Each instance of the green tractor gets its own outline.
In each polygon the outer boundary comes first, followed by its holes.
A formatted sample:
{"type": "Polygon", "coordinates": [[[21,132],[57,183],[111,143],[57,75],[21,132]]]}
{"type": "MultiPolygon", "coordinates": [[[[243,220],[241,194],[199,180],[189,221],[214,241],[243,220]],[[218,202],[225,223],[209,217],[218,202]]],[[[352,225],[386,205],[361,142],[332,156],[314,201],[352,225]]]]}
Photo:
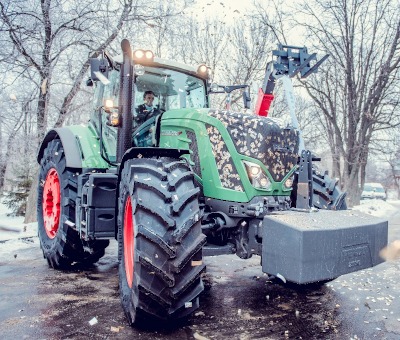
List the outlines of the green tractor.
{"type": "MultiPolygon", "coordinates": [[[[103,255],[111,237],[118,240],[119,280],[122,306],[130,324],[134,324],[140,316],[161,319],[176,319],[191,314],[199,305],[199,296],[203,290],[202,274],[205,270],[203,255],[236,254],[243,259],[260,254],[263,272],[300,284],[329,280],[344,274],[373,266],[381,262],[378,253],[387,244],[387,222],[346,210],[345,196],[327,175],[316,172],[312,165],[313,157],[309,151],[299,149],[300,141],[299,130],[292,126],[281,126],[274,120],[266,116],[272,97],[273,84],[279,75],[309,74],[316,71],[309,65],[313,55],[285,46],[274,52],[278,59],[268,69],[255,114],[250,115],[209,108],[209,97],[214,87],[209,84],[207,67],[201,64],[198,68],[153,57],[150,51],[132,50],[128,41],[122,40],[122,56],[113,58],[104,51],[91,60],[91,77],[87,84],[94,87],[93,113],[87,126],[71,126],[50,130],[43,141],[38,154],[40,167],[37,208],[40,245],[49,266],[56,269],[68,268],[74,263],[96,263],[103,255]],[[140,122],[137,107],[146,91],[153,91],[158,109],[147,113],[144,121],[140,122]]],[[[239,86],[227,87],[222,88],[227,94],[239,86]]],[[[244,99],[247,107],[249,99],[245,91],[244,99]]]]}

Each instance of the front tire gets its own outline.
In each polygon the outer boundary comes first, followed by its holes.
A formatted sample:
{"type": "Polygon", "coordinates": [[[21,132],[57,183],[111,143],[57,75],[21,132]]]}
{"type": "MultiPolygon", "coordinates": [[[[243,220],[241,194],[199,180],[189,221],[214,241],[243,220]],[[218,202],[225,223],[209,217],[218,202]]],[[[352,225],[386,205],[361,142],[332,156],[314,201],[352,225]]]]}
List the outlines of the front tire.
{"type": "Polygon", "coordinates": [[[77,173],[66,167],[66,160],[64,150],[61,142],[58,138],[49,142],[44,151],[40,166],[37,203],[38,233],[41,248],[46,259],[50,267],[57,269],[61,269],[69,267],[74,262],[79,262],[90,264],[98,261],[105,254],[105,248],[109,245],[109,240],[98,240],[86,242],[80,239],[79,234],[75,229],[75,203],[77,192],[77,173]]]}
{"type": "Polygon", "coordinates": [[[193,183],[193,174],[185,161],[168,158],[130,159],[125,164],[121,174],[118,221],[119,267],[119,279],[121,300],[124,311],[131,325],[138,321],[138,317],[149,317],[165,320],[181,318],[193,312],[199,305],[198,296],[204,289],[201,277],[205,267],[202,261],[202,248],[205,242],[205,235],[202,234],[198,201],[198,190],[193,183]]]}
{"type": "Polygon", "coordinates": [[[347,210],[346,196],[346,192],[341,192],[338,186],[338,180],[330,178],[327,171],[322,174],[313,169],[313,206],[319,209],[332,210],[347,210]]]}
{"type": "MultiPolygon", "coordinates": [[[[347,210],[346,196],[346,192],[341,192],[338,185],[338,180],[330,178],[327,171],[323,174],[320,173],[313,168],[312,170],[313,200],[313,207],[318,209],[331,210],[347,210]]],[[[295,177],[294,182],[293,189],[291,193],[291,206],[296,208],[297,204],[297,196],[298,176],[298,172],[295,172],[294,177],[295,177]]]]}

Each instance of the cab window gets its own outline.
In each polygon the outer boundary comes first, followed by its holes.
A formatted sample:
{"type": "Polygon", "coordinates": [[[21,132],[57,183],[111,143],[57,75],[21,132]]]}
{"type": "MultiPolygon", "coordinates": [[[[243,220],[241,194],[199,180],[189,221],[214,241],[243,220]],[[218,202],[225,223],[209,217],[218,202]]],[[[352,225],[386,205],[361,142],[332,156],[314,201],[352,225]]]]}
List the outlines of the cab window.
{"type": "Polygon", "coordinates": [[[202,108],[207,107],[205,85],[204,80],[191,75],[163,68],[145,67],[145,73],[137,77],[136,86],[136,93],[135,102],[137,106],[143,103],[143,95],[145,91],[153,91],[155,95],[154,105],[159,106],[160,109],[164,111],[172,109],[191,108],[202,108]]]}

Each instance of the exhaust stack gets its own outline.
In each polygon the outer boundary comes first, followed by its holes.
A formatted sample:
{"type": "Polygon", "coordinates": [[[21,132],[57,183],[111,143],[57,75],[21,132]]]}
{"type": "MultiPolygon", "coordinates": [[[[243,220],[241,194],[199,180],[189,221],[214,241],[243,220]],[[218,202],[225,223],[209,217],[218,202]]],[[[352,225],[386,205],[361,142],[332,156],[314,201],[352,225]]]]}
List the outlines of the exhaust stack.
{"type": "Polygon", "coordinates": [[[116,156],[117,162],[121,162],[123,155],[128,149],[132,147],[132,130],[133,122],[132,107],[136,107],[134,102],[135,98],[133,91],[134,91],[132,77],[134,76],[133,71],[133,67],[132,50],[129,42],[127,39],[123,39],[121,43],[121,47],[123,54],[123,63],[121,67],[120,78],[120,91],[119,98],[120,106],[119,111],[121,114],[121,126],[118,130],[117,152],[116,156]]]}

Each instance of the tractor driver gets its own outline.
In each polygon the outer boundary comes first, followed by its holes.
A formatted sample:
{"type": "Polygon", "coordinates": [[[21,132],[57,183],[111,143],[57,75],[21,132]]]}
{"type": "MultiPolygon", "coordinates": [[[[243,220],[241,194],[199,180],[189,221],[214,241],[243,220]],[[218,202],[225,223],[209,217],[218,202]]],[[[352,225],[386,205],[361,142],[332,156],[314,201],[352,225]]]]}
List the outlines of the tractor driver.
{"type": "Polygon", "coordinates": [[[146,121],[148,119],[161,113],[158,107],[159,106],[154,106],[153,103],[155,96],[154,92],[149,90],[144,92],[143,97],[144,103],[138,106],[136,110],[137,114],[135,118],[135,120],[138,124],[139,125],[146,121]]]}

